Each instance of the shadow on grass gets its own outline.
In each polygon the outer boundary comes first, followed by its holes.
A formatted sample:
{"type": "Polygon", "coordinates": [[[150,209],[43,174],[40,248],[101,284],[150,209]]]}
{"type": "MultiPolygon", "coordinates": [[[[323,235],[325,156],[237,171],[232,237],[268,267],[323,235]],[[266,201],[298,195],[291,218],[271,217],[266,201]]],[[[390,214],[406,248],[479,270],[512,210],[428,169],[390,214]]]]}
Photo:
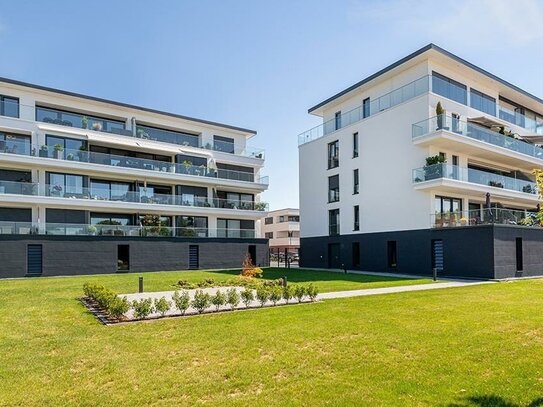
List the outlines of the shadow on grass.
{"type": "MultiPolygon", "coordinates": [[[[454,404],[449,404],[449,407],[466,407],[470,406],[481,407],[520,407],[521,404],[511,402],[500,396],[496,395],[478,395],[474,396],[467,397],[465,402],[460,404],[452,403],[454,404]]],[[[543,407],[543,397],[540,397],[523,406],[530,407],[543,407]]]]}

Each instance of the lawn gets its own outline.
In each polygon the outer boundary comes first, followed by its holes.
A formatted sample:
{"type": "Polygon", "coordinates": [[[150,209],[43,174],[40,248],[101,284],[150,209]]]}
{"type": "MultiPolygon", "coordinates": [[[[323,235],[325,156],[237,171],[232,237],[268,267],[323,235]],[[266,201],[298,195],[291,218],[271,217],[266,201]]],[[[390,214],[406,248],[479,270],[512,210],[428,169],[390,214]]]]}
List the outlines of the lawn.
{"type": "MultiPolygon", "coordinates": [[[[313,304],[181,318],[106,327],[101,325],[76,300],[85,281],[93,280],[119,291],[132,291],[134,275],[14,280],[0,280],[0,405],[248,405],[284,406],[293,405],[432,405],[489,406],[543,405],[543,279],[457,288],[325,301],[313,304]]],[[[167,273],[146,274],[146,287],[150,290],[167,289],[171,281],[167,273]]]]}

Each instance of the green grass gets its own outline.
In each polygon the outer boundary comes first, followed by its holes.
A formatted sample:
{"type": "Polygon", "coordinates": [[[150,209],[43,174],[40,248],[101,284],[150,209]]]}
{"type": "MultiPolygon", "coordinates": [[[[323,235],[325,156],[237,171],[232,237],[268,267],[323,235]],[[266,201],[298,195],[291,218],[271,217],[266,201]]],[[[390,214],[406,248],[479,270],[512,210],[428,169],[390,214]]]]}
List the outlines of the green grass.
{"type": "MultiPolygon", "coordinates": [[[[0,281],[0,405],[188,405],[251,405],[274,406],[305,405],[440,405],[497,406],[536,405],[543,392],[543,280],[531,280],[439,290],[333,300],[313,304],[162,320],[106,327],[99,324],[77,301],[83,282],[91,280],[120,291],[126,291],[135,284],[133,274],[90,277],[8,280],[0,281]]],[[[146,274],[146,285],[149,290],[167,289],[171,281],[166,273],[146,274]]]]}

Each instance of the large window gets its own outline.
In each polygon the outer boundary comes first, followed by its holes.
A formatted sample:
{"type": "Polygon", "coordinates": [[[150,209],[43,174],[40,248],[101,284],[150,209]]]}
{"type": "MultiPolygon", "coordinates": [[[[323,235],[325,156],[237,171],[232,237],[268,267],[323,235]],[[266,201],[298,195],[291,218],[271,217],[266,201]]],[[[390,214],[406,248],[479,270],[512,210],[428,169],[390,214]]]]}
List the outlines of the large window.
{"type": "Polygon", "coordinates": [[[57,124],[65,126],[101,131],[119,134],[127,134],[124,121],[114,120],[95,116],[49,108],[36,106],[36,121],[57,124]]]}
{"type": "Polygon", "coordinates": [[[269,239],[273,239],[273,232],[265,232],[265,238],[269,239]]]}
{"type": "Polygon", "coordinates": [[[273,217],[266,217],[265,219],[265,223],[266,225],[271,224],[273,224],[273,217]]]}
{"type": "Polygon", "coordinates": [[[328,178],[328,203],[340,201],[339,200],[339,175],[335,175],[328,178]]]}
{"type": "Polygon", "coordinates": [[[452,212],[457,213],[462,211],[462,199],[448,197],[436,196],[435,199],[435,212],[440,214],[452,212]]]}
{"type": "Polygon", "coordinates": [[[235,145],[234,140],[235,139],[226,137],[214,135],[213,138],[213,149],[216,151],[224,152],[232,154],[236,153],[235,152],[235,145]]]}
{"type": "Polygon", "coordinates": [[[358,231],[360,228],[360,216],[359,205],[355,205],[354,208],[354,220],[353,229],[354,231],[358,231]]]}
{"type": "Polygon", "coordinates": [[[221,191],[217,191],[217,195],[219,199],[218,203],[220,208],[239,209],[245,209],[249,210],[253,209],[254,205],[253,206],[254,196],[251,194],[246,194],[234,192],[221,191]]]}
{"type": "Polygon", "coordinates": [[[339,141],[337,140],[328,144],[328,169],[330,169],[335,168],[339,166],[339,141]]]}
{"type": "Polygon", "coordinates": [[[75,139],[51,135],[46,135],[46,143],[47,147],[46,151],[48,157],[52,157],[65,159],[69,159],[77,161],[81,161],[81,158],[87,157],[81,153],[87,150],[87,143],[85,140],[75,139]]]}
{"type": "Polygon", "coordinates": [[[354,171],[353,169],[353,194],[358,194],[359,192],[359,169],[355,169],[354,171]]]}
{"type": "Polygon", "coordinates": [[[370,110],[370,99],[369,97],[364,99],[362,104],[363,118],[365,118],[369,117],[371,113],[370,110]]]}
{"type": "Polygon", "coordinates": [[[48,195],[53,196],[64,197],[68,196],[76,198],[87,198],[89,194],[85,194],[84,181],[84,177],[80,175],[76,175],[57,173],[47,173],[47,189],[48,195]]]}
{"type": "Polygon", "coordinates": [[[359,141],[358,132],[355,132],[353,135],[353,158],[355,158],[359,156],[359,141]]]}
{"type": "Polygon", "coordinates": [[[335,113],[335,130],[337,130],[341,128],[341,111],[339,111],[335,113]]]}
{"type": "Polygon", "coordinates": [[[288,221],[291,222],[299,222],[299,216],[288,216],[288,221]]]}
{"type": "Polygon", "coordinates": [[[0,95],[0,116],[5,116],[19,118],[19,99],[17,98],[7,96],[3,95],[0,95]]]}
{"type": "Polygon", "coordinates": [[[204,237],[208,236],[208,218],[199,216],[176,216],[176,225],[177,229],[176,232],[178,236],[188,236],[186,237],[195,236],[204,237]]]}
{"type": "Polygon", "coordinates": [[[432,92],[450,99],[462,104],[467,105],[467,89],[466,85],[464,85],[454,80],[444,76],[436,72],[433,72],[432,77],[432,92]]]}
{"type": "Polygon", "coordinates": [[[490,96],[487,95],[474,89],[470,89],[470,106],[478,110],[489,114],[496,117],[496,100],[490,96]]]}
{"type": "Polygon", "coordinates": [[[340,233],[340,220],[339,218],[340,214],[339,209],[335,209],[333,210],[329,210],[329,235],[333,236],[334,235],[339,235],[340,233]]]}
{"type": "Polygon", "coordinates": [[[30,136],[11,134],[0,132],[0,153],[5,153],[25,155],[30,155],[31,151],[31,140],[30,136]]]}
{"type": "Polygon", "coordinates": [[[250,238],[254,237],[254,221],[250,220],[227,219],[223,219],[219,218],[217,221],[217,237],[229,237],[246,238],[250,238]]]}
{"type": "Polygon", "coordinates": [[[92,199],[96,199],[116,201],[134,201],[136,197],[131,193],[132,189],[132,184],[112,181],[100,180],[90,180],[90,193],[92,199]]]}
{"type": "Polygon", "coordinates": [[[113,214],[99,213],[91,213],[90,218],[91,224],[96,225],[109,225],[126,226],[132,224],[132,216],[130,215],[113,214]]]}
{"type": "Polygon", "coordinates": [[[137,136],[141,138],[154,140],[163,142],[189,146],[199,147],[199,136],[194,134],[176,131],[154,127],[141,125],[138,124],[136,132],[137,136]]]}

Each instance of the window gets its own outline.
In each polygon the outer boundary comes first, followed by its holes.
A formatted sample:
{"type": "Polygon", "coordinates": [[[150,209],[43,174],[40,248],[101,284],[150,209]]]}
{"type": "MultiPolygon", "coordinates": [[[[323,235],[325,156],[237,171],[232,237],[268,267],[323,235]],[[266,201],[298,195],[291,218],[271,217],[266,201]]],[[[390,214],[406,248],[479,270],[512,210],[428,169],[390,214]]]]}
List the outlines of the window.
{"type": "Polygon", "coordinates": [[[359,221],[359,205],[355,205],[354,208],[354,221],[353,230],[355,231],[359,231],[359,226],[360,228],[359,221]]]}
{"type": "Polygon", "coordinates": [[[136,200],[136,197],[132,190],[132,184],[112,181],[98,180],[90,180],[90,192],[92,199],[97,199],[117,201],[125,201],[136,200]]]}
{"type": "Polygon", "coordinates": [[[251,194],[247,194],[232,192],[221,191],[217,191],[217,196],[219,199],[219,208],[239,209],[243,209],[250,210],[254,209],[254,196],[251,194]]]}
{"type": "Polygon", "coordinates": [[[328,144],[328,169],[330,169],[335,168],[339,166],[339,141],[337,140],[328,144]]]}
{"type": "Polygon", "coordinates": [[[130,215],[113,214],[101,213],[91,213],[90,218],[91,222],[90,223],[94,225],[107,225],[126,226],[132,224],[132,216],[130,215]]]}
{"type": "Polygon", "coordinates": [[[223,219],[219,218],[217,221],[217,237],[242,238],[254,238],[254,221],[250,220],[228,219],[223,219]]]}
{"type": "Polygon", "coordinates": [[[30,155],[31,151],[31,140],[30,136],[11,134],[0,132],[0,152],[5,153],[17,154],[24,155],[30,155]]]}
{"type": "Polygon", "coordinates": [[[352,245],[352,264],[353,268],[359,268],[360,266],[360,243],[358,242],[353,242],[352,245]]]}
{"type": "Polygon", "coordinates": [[[265,219],[265,223],[266,225],[271,224],[273,224],[273,217],[266,217],[265,219]]]}
{"type": "Polygon", "coordinates": [[[169,143],[196,147],[200,146],[198,134],[193,134],[154,127],[145,125],[138,124],[136,132],[138,138],[154,140],[169,143]]]}
{"type": "Polygon", "coordinates": [[[337,130],[341,128],[341,111],[339,111],[335,113],[335,130],[337,130]]]}
{"type": "Polygon", "coordinates": [[[435,212],[437,213],[462,212],[462,199],[455,198],[436,196],[435,198],[435,212]]]}
{"type": "Polygon", "coordinates": [[[87,151],[87,142],[84,140],[74,139],[63,137],[50,135],[46,135],[46,142],[47,148],[46,152],[47,156],[62,159],[67,159],[79,161],[83,157],[81,153],[83,151],[87,151]]]}
{"type": "Polygon", "coordinates": [[[235,148],[234,139],[232,138],[225,137],[214,135],[213,138],[213,150],[233,154],[235,153],[235,148]]]}
{"type": "Polygon", "coordinates": [[[291,222],[299,222],[299,216],[288,216],[288,221],[291,222]]]}
{"type": "Polygon", "coordinates": [[[353,134],[353,158],[355,158],[359,156],[359,147],[358,136],[358,132],[357,132],[353,134]]]}
{"type": "Polygon", "coordinates": [[[278,219],[278,223],[282,223],[286,221],[286,217],[283,215],[281,216],[279,216],[278,219]]]}
{"type": "Polygon", "coordinates": [[[333,210],[329,210],[329,235],[331,236],[338,235],[340,234],[339,213],[340,215],[339,209],[335,209],[333,210]]]}
{"type": "Polygon", "coordinates": [[[470,89],[470,105],[471,107],[494,116],[496,115],[496,100],[490,96],[487,95],[474,89],[470,89]]]}
{"type": "Polygon", "coordinates": [[[118,245],[117,255],[117,270],[120,271],[125,271],[129,270],[129,245],[118,245]]]}
{"type": "Polygon", "coordinates": [[[362,104],[363,118],[366,118],[370,116],[370,98],[368,97],[363,100],[362,104]]]}
{"type": "Polygon", "coordinates": [[[388,268],[396,268],[397,266],[397,242],[395,241],[388,241],[387,244],[387,262],[388,268]]]}
{"type": "Polygon", "coordinates": [[[208,221],[207,217],[191,216],[176,216],[176,232],[178,236],[183,236],[192,237],[190,236],[206,237],[208,234],[208,221]]]}
{"type": "Polygon", "coordinates": [[[439,74],[440,73],[432,72],[432,92],[465,105],[467,105],[467,86],[460,83],[449,78],[439,74]]]}
{"type": "Polygon", "coordinates": [[[273,232],[265,232],[265,238],[269,239],[273,239],[273,232]]]}
{"type": "Polygon", "coordinates": [[[58,173],[47,173],[47,191],[49,196],[82,198],[88,198],[88,192],[85,193],[85,188],[83,187],[84,181],[84,177],[80,175],[74,175],[58,173]]]}
{"type": "Polygon", "coordinates": [[[359,169],[355,169],[354,171],[353,169],[353,194],[358,194],[359,192],[359,169]]]}
{"type": "Polygon", "coordinates": [[[0,116],[5,116],[19,118],[19,99],[17,98],[1,95],[0,96],[0,116]]]}
{"type": "Polygon", "coordinates": [[[36,121],[57,124],[65,126],[101,131],[119,134],[124,134],[126,133],[124,121],[114,120],[88,115],[44,107],[36,106],[36,121]]]}
{"type": "Polygon", "coordinates": [[[329,182],[328,201],[330,203],[339,201],[339,175],[337,175],[329,177],[329,182]]]}

